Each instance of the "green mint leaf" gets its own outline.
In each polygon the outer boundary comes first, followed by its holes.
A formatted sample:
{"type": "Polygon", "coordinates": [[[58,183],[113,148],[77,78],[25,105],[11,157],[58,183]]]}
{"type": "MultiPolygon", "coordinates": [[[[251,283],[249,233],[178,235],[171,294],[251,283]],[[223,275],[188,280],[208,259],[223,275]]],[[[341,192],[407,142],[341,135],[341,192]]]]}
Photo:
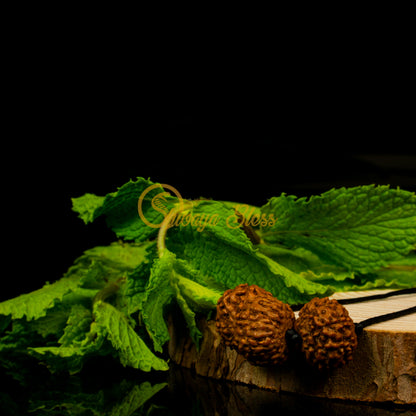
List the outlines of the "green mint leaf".
{"type": "Polygon", "coordinates": [[[316,255],[302,248],[296,248],[288,249],[279,245],[258,244],[257,247],[261,253],[269,257],[286,268],[298,273],[317,267],[335,267],[333,266],[323,265],[323,264],[316,255]]]}
{"type": "Polygon", "coordinates": [[[53,309],[49,309],[44,317],[39,318],[35,320],[31,321],[31,325],[32,329],[45,338],[49,335],[54,335],[58,337],[63,334],[71,309],[72,302],[67,303],[68,298],[66,294],[61,303],[58,303],[53,309]]]}
{"type": "Polygon", "coordinates": [[[324,296],[331,293],[330,289],[317,283],[310,282],[288,269],[280,265],[260,252],[247,241],[247,237],[235,237],[232,244],[218,234],[197,232],[193,227],[184,227],[180,229],[171,229],[167,243],[168,248],[176,254],[178,258],[184,260],[202,276],[207,276],[226,288],[233,288],[241,283],[255,284],[269,291],[275,296],[283,301],[293,304],[304,303],[316,296],[324,296]]]}
{"type": "Polygon", "coordinates": [[[96,217],[96,212],[103,204],[105,200],[105,197],[99,196],[89,193],[77,198],[72,198],[73,207],[73,211],[78,212],[79,216],[86,224],[94,221],[96,217]]]}
{"type": "Polygon", "coordinates": [[[416,287],[416,266],[410,266],[402,269],[388,266],[374,273],[363,274],[365,275],[351,273],[347,278],[344,274],[341,279],[336,273],[322,273],[317,275],[312,271],[301,273],[304,278],[312,281],[316,281],[333,288],[334,291],[338,292],[381,289],[393,289],[412,288],[416,287]]]}
{"type": "Polygon", "coordinates": [[[391,189],[387,186],[369,186],[333,189],[319,196],[314,196],[308,199],[284,195],[273,198],[262,208],[262,212],[267,215],[273,214],[277,220],[273,226],[263,229],[261,235],[267,244],[282,244],[290,248],[301,246],[318,255],[323,262],[333,264],[364,273],[371,272],[409,253],[416,246],[416,197],[414,193],[398,189],[391,189]]]}
{"type": "Polygon", "coordinates": [[[195,319],[196,315],[194,311],[188,303],[182,293],[180,288],[178,284],[179,278],[173,278],[171,284],[175,293],[176,300],[181,310],[186,322],[189,332],[191,338],[195,344],[198,350],[199,348],[200,341],[202,337],[202,334],[198,328],[195,319]]]}
{"type": "MultiPolygon", "coordinates": [[[[115,232],[118,237],[128,240],[142,241],[157,233],[158,229],[151,227],[144,222],[139,215],[139,197],[151,186],[155,184],[150,181],[140,177],[135,181],[131,181],[122,186],[115,192],[111,193],[104,197],[101,197],[89,194],[76,198],[72,198],[73,206],[73,210],[78,213],[81,219],[86,223],[91,222],[101,216],[105,216],[108,226],[115,232]]],[[[167,196],[168,193],[161,187],[157,187],[147,193],[143,201],[142,208],[143,214],[149,223],[156,224],[160,224],[166,215],[163,211],[161,207],[154,208],[154,197],[159,194],[163,195],[166,210],[169,211],[177,201],[176,197],[167,196]]]]}
{"type": "Polygon", "coordinates": [[[10,330],[9,328],[0,339],[0,352],[8,351],[25,351],[28,346],[32,343],[36,343],[41,342],[42,339],[40,335],[35,332],[24,320],[13,320],[10,330]]]}
{"type": "Polygon", "coordinates": [[[169,339],[169,335],[164,316],[165,309],[175,300],[182,312],[193,340],[198,346],[201,334],[197,327],[195,320],[196,312],[215,309],[217,301],[223,292],[213,288],[211,289],[193,280],[194,279],[199,280],[201,276],[184,261],[176,258],[175,255],[166,248],[160,258],[155,259],[151,270],[150,277],[142,307],[142,318],[148,332],[153,341],[155,351],[162,351],[162,347],[169,339]]]}
{"type": "Polygon", "coordinates": [[[63,334],[57,343],[62,345],[53,345],[49,342],[50,345],[33,347],[33,345],[40,345],[32,342],[28,349],[28,353],[33,356],[44,362],[52,373],[58,372],[67,371],[71,374],[75,374],[81,370],[85,362],[91,357],[97,355],[106,355],[111,354],[112,350],[105,344],[107,333],[106,329],[96,324],[92,319],[92,315],[91,310],[79,305],[74,305],[69,316],[66,327],[63,334]]]}
{"type": "Polygon", "coordinates": [[[365,280],[363,279],[363,284],[366,289],[382,287],[397,288],[412,288],[416,287],[416,253],[412,252],[411,254],[403,258],[390,263],[376,272],[370,274],[365,276],[365,280]]]}
{"type": "Polygon", "coordinates": [[[146,295],[145,289],[150,277],[150,265],[146,260],[130,274],[128,276],[127,282],[121,289],[119,293],[124,300],[125,304],[126,313],[130,315],[142,309],[142,305],[146,295]]]}
{"type": "Polygon", "coordinates": [[[72,276],[70,277],[63,278],[51,284],[47,284],[40,289],[37,290],[0,303],[0,315],[11,315],[13,319],[19,319],[25,317],[28,321],[45,316],[48,310],[54,307],[57,302],[63,299],[66,294],[75,289],[78,285],[78,279],[72,276]]]}
{"type": "Polygon", "coordinates": [[[120,295],[123,296],[126,306],[126,313],[130,315],[142,309],[142,305],[146,295],[146,287],[149,281],[151,273],[151,268],[154,260],[157,256],[156,245],[153,241],[152,243],[147,244],[145,256],[142,262],[131,272],[128,275],[127,281],[120,292],[120,295]]]}
{"type": "Polygon", "coordinates": [[[63,347],[67,347],[83,341],[90,328],[92,321],[92,315],[91,310],[86,308],[81,305],[77,304],[72,307],[67,323],[62,336],[58,341],[63,347]]]}
{"type": "Polygon", "coordinates": [[[123,366],[130,366],[147,372],[152,369],[157,370],[169,370],[168,364],[163,360],[155,356],[131,326],[126,316],[113,306],[105,302],[99,301],[94,304],[95,324],[105,330],[107,336],[113,347],[118,353],[120,361],[123,366]]]}
{"type": "Polygon", "coordinates": [[[145,260],[147,251],[148,243],[131,244],[125,243],[115,242],[107,246],[98,246],[85,251],[83,255],[76,260],[70,271],[71,274],[77,274],[80,279],[80,284],[85,288],[94,288],[101,289],[110,281],[114,281],[133,272],[145,260]]]}
{"type": "MultiPolygon", "coordinates": [[[[174,271],[171,281],[171,285],[174,290],[177,302],[183,314],[189,330],[191,338],[198,349],[202,335],[196,324],[196,316],[198,312],[206,312],[215,309],[217,303],[223,292],[202,285],[194,281],[184,277],[180,274],[174,271]]],[[[179,268],[183,269],[183,262],[182,260],[179,268]]],[[[181,262],[178,259],[176,263],[181,262]]]]}
{"type": "MultiPolygon", "coordinates": [[[[200,278],[198,272],[192,270],[188,264],[182,260],[178,259],[175,265],[175,270],[180,270],[182,273],[175,273],[175,282],[181,294],[188,304],[192,305],[192,310],[203,311],[207,311],[215,309],[219,298],[223,295],[223,290],[219,290],[214,287],[208,287],[197,282],[200,278]],[[195,280],[183,276],[185,270],[187,276],[192,276],[195,280]]],[[[204,284],[207,281],[203,280],[204,284]]]]}
{"type": "Polygon", "coordinates": [[[393,279],[397,279],[403,285],[407,284],[407,287],[416,287],[416,250],[407,256],[403,258],[390,263],[377,272],[377,275],[388,280],[393,279]]]}
{"type": "MultiPolygon", "coordinates": [[[[299,274],[294,272],[259,252],[256,252],[256,258],[267,266],[269,273],[268,278],[270,279],[279,280],[279,291],[277,297],[280,299],[285,299],[284,301],[290,304],[305,303],[313,297],[321,297],[328,296],[333,293],[333,289],[320,283],[312,282],[305,279],[299,274]]],[[[271,289],[272,293],[276,289],[271,289]]]]}
{"type": "MultiPolygon", "coordinates": [[[[97,355],[106,355],[112,352],[105,344],[105,340],[106,334],[103,329],[99,327],[93,322],[87,331],[86,325],[80,326],[69,323],[67,332],[61,339],[62,345],[53,345],[39,346],[34,347],[30,346],[27,349],[28,353],[46,364],[49,369],[52,373],[65,371],[74,374],[78,373],[82,368],[85,362],[91,357],[97,355]],[[84,328],[86,332],[81,332],[84,328]]],[[[38,345],[33,343],[31,345],[38,345]]]]}
{"type": "Polygon", "coordinates": [[[302,277],[308,280],[316,282],[331,288],[335,291],[367,290],[379,288],[407,288],[416,287],[416,254],[413,253],[373,272],[364,274],[348,270],[343,267],[322,263],[317,256],[304,249],[300,248],[290,250],[279,246],[270,246],[262,244],[258,246],[262,253],[270,257],[278,263],[297,273],[302,277]]]}
{"type": "Polygon", "coordinates": [[[29,354],[46,363],[49,370],[53,373],[67,371],[71,374],[76,374],[82,369],[85,359],[86,351],[79,347],[48,346],[46,347],[29,347],[28,350],[29,354]]]}
{"type": "Polygon", "coordinates": [[[169,333],[164,318],[164,312],[166,308],[170,303],[174,297],[174,293],[171,286],[171,276],[173,272],[173,265],[176,258],[167,251],[163,258],[155,260],[151,270],[150,277],[143,300],[142,307],[142,318],[148,332],[154,344],[155,351],[162,352],[162,347],[169,339],[169,333]]]}
{"type": "Polygon", "coordinates": [[[252,244],[240,225],[238,216],[236,215],[235,208],[228,206],[224,203],[210,200],[198,200],[193,202],[192,208],[177,215],[179,218],[173,224],[178,226],[181,230],[190,228],[197,232],[209,235],[233,247],[236,247],[249,253],[252,249],[252,244]]]}
{"type": "Polygon", "coordinates": [[[40,289],[34,291],[0,303],[0,315],[11,315],[13,319],[20,319],[24,317],[29,321],[43,317],[60,302],[72,292],[76,291],[80,292],[80,287],[101,289],[109,282],[124,276],[133,271],[145,258],[147,244],[140,244],[114,243],[108,246],[98,247],[88,250],[74,262],[62,279],[51,284],[47,284],[40,289]]]}
{"type": "Polygon", "coordinates": [[[335,280],[343,280],[354,277],[354,273],[342,267],[323,263],[316,255],[302,248],[288,249],[278,246],[270,246],[263,244],[258,246],[261,253],[269,257],[279,264],[297,273],[302,277],[315,281],[320,282],[319,278],[331,278],[335,280]],[[308,278],[313,275],[317,278],[312,279],[308,278]]]}

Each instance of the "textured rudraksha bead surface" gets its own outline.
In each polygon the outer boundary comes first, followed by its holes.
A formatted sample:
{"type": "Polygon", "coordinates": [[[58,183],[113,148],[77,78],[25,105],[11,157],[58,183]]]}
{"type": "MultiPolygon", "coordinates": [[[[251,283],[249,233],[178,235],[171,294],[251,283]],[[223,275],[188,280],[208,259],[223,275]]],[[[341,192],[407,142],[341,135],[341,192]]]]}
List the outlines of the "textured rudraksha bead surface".
{"type": "Polygon", "coordinates": [[[241,284],[235,288],[227,290],[219,300],[217,306],[216,327],[226,345],[234,349],[255,365],[272,365],[284,363],[288,356],[288,350],[285,335],[287,330],[293,328],[295,317],[293,312],[289,306],[275,298],[271,293],[255,285],[241,284]]]}

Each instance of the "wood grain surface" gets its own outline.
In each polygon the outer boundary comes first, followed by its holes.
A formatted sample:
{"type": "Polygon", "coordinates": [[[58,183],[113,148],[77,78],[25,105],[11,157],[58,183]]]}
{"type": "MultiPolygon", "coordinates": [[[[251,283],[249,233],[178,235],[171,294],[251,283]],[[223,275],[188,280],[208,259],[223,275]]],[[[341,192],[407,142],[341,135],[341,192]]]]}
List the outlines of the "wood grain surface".
{"type": "MultiPolygon", "coordinates": [[[[215,326],[215,320],[200,319],[199,326],[204,336],[198,352],[184,329],[184,322],[178,322],[179,317],[169,316],[169,327],[171,338],[169,345],[169,353],[172,360],[183,367],[194,369],[197,374],[214,378],[233,381],[249,385],[253,385],[277,392],[282,391],[297,393],[302,395],[369,402],[388,402],[407,405],[416,404],[416,313],[367,327],[359,337],[358,346],[352,361],[345,366],[325,373],[321,373],[309,367],[300,358],[293,359],[281,366],[271,367],[261,367],[252,365],[240,355],[223,344],[215,326]]],[[[365,319],[411,307],[416,305],[416,294],[412,294],[367,302],[345,305],[355,323],[365,319]]],[[[383,293],[386,291],[338,293],[332,297],[339,299],[383,293]]]]}
{"type": "MultiPolygon", "coordinates": [[[[345,305],[353,321],[357,323],[372,317],[389,313],[416,306],[416,294],[408,294],[390,298],[368,301],[360,303],[345,305]]],[[[382,331],[405,332],[412,333],[416,332],[416,314],[409,315],[372,325],[367,328],[373,331],[382,331]]],[[[386,293],[391,292],[391,290],[372,290],[374,291],[350,292],[345,292],[336,294],[330,297],[338,300],[343,299],[353,298],[386,293]]]]}

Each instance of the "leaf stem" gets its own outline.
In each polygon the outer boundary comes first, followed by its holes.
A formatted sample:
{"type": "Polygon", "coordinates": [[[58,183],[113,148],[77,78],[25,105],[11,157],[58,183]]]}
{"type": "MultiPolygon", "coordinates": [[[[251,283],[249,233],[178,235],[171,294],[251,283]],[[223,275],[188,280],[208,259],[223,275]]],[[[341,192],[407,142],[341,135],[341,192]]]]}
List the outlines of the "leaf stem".
{"type": "Polygon", "coordinates": [[[158,254],[159,258],[162,257],[163,253],[166,249],[166,236],[167,232],[170,227],[171,222],[174,217],[181,212],[192,207],[194,203],[188,201],[185,205],[182,200],[179,205],[171,209],[169,213],[164,219],[159,230],[157,240],[157,244],[158,254]]]}
{"type": "Polygon", "coordinates": [[[97,303],[99,301],[104,301],[109,297],[116,293],[120,288],[122,284],[126,281],[125,277],[121,277],[115,281],[110,282],[102,289],[96,294],[93,300],[93,304],[97,303]]]}

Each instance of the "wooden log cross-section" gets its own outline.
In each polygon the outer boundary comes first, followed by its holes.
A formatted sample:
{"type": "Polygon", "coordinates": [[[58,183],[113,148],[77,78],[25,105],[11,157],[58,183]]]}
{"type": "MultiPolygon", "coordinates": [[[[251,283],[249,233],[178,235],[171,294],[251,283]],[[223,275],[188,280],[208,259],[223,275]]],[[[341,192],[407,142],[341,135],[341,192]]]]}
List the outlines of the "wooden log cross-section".
{"type": "MultiPolygon", "coordinates": [[[[300,359],[290,360],[282,366],[268,367],[254,366],[237,353],[224,345],[215,327],[215,320],[200,320],[199,325],[203,337],[199,352],[181,325],[175,322],[175,318],[171,317],[169,323],[171,339],[169,343],[169,353],[173,362],[187,368],[192,368],[199,375],[242,383],[276,391],[282,391],[317,397],[372,402],[390,402],[400,404],[416,404],[416,313],[366,327],[358,339],[358,346],[351,361],[346,366],[323,373],[311,368],[300,359]]],[[[357,323],[372,317],[416,306],[416,293],[383,299],[345,305],[353,321],[357,323]]],[[[337,299],[378,294],[387,291],[374,290],[370,292],[356,292],[338,293],[332,297],[337,299]]]]}

